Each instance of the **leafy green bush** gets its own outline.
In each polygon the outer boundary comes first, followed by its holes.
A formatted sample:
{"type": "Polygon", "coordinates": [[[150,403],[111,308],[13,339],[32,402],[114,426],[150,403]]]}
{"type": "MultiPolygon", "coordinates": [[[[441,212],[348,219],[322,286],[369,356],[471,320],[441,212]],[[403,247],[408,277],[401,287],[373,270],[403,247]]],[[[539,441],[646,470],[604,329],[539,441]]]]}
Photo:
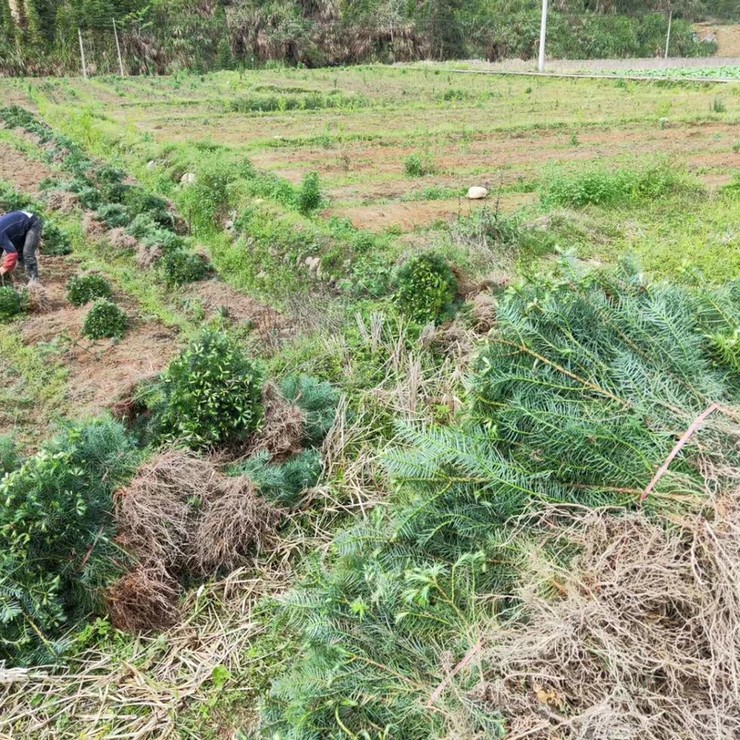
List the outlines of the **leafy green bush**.
{"type": "Polygon", "coordinates": [[[202,255],[182,249],[175,249],[170,251],[166,251],[160,262],[160,266],[166,283],[171,286],[175,286],[195,282],[203,279],[210,272],[210,267],[202,255]]]}
{"type": "Polygon", "coordinates": [[[29,300],[27,291],[18,291],[9,286],[0,287],[0,320],[6,320],[29,310],[29,300]]]}
{"type": "Polygon", "coordinates": [[[97,214],[102,221],[112,228],[125,227],[131,222],[131,215],[126,207],[118,203],[108,203],[97,208],[97,214]]]}
{"type": "Polygon", "coordinates": [[[401,311],[415,321],[421,323],[439,321],[450,311],[458,289],[457,280],[445,259],[436,254],[429,253],[416,256],[409,260],[398,272],[395,301],[401,311]]]}
{"type": "Polygon", "coordinates": [[[45,218],[43,222],[42,243],[42,248],[43,254],[50,256],[63,256],[72,253],[71,240],[67,233],[63,232],[54,222],[45,218]]]}
{"type": "Polygon", "coordinates": [[[262,378],[258,367],[232,338],[219,331],[207,330],[194,340],[171,364],[162,376],[153,396],[149,401],[158,431],[163,437],[184,442],[195,449],[242,440],[257,427],[262,414],[261,397],[262,378]]]}
{"type": "Polygon", "coordinates": [[[178,196],[178,205],[195,233],[206,233],[216,227],[219,220],[228,209],[231,197],[231,186],[239,174],[238,169],[225,157],[214,154],[204,159],[196,169],[196,181],[183,187],[178,196]]]}
{"type": "Polygon", "coordinates": [[[167,228],[171,228],[174,222],[168,203],[165,199],[150,193],[141,187],[133,187],[124,195],[124,202],[130,212],[135,218],[141,215],[147,215],[154,223],[167,228]]]}
{"type": "Polygon", "coordinates": [[[74,276],[67,282],[67,299],[74,306],[78,307],[100,298],[112,299],[113,292],[110,284],[103,276],[92,274],[74,276]]]}
{"type": "Polygon", "coordinates": [[[319,177],[318,173],[312,172],[305,176],[301,186],[297,194],[297,206],[299,211],[304,214],[308,214],[318,209],[322,204],[323,200],[320,188],[319,177]]]}
{"type": "Polygon", "coordinates": [[[664,162],[640,169],[608,169],[598,166],[576,173],[551,172],[547,180],[542,195],[543,204],[551,205],[582,207],[589,205],[605,205],[612,206],[631,203],[643,200],[653,200],[679,193],[699,191],[698,185],[690,180],[686,174],[664,162]]]}
{"type": "Polygon", "coordinates": [[[33,201],[30,197],[18,191],[10,185],[6,183],[0,183],[0,212],[9,212],[27,209],[32,205],[33,201]]]}
{"type": "Polygon", "coordinates": [[[111,513],[113,492],[134,470],[138,455],[121,426],[113,421],[102,420],[91,423],[71,426],[20,467],[0,481],[0,652],[0,660],[7,660],[12,666],[54,661],[64,649],[63,636],[77,620],[100,606],[101,591],[118,572],[126,558],[115,543],[111,513]]]}
{"type": "Polygon", "coordinates": [[[0,438],[0,477],[19,468],[23,461],[20,446],[13,436],[3,435],[0,438]]]}
{"type": "Polygon", "coordinates": [[[84,336],[94,340],[106,338],[120,338],[124,335],[128,325],[127,315],[115,304],[104,297],[95,301],[85,320],[82,332],[84,336]]]}

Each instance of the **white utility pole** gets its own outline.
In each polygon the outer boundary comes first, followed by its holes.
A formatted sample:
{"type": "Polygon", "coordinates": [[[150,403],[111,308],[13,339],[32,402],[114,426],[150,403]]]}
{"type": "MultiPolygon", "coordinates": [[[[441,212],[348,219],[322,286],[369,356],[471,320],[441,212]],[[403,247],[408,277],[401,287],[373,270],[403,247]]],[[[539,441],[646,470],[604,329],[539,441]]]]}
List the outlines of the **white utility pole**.
{"type": "Polygon", "coordinates": [[[113,26],[117,51],[119,66],[120,76],[123,77],[125,76],[119,40],[115,19],[116,18],[112,18],[113,26]]]}
{"type": "Polygon", "coordinates": [[[538,71],[541,73],[545,71],[545,57],[546,35],[547,26],[548,4],[548,0],[543,0],[542,7],[541,28],[540,35],[539,52],[538,71]]]}
{"type": "Polygon", "coordinates": [[[84,79],[87,80],[88,78],[84,49],[83,40],[81,30],[78,26],[78,35],[80,48],[82,69],[84,79]]]}
{"type": "Polygon", "coordinates": [[[665,53],[664,58],[668,59],[669,52],[669,48],[671,36],[672,18],[672,8],[669,13],[668,26],[666,42],[665,53]]]}

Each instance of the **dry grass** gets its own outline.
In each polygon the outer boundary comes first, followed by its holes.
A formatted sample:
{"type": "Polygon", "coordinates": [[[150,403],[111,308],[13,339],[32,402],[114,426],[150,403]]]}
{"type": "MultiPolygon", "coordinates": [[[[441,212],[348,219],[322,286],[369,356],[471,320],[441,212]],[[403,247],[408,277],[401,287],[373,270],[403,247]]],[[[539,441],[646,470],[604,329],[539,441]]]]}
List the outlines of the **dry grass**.
{"type": "Polygon", "coordinates": [[[82,222],[82,227],[86,236],[91,239],[97,239],[105,235],[107,229],[106,228],[105,224],[98,220],[92,212],[87,211],[83,217],[82,222]]]}
{"type": "Polygon", "coordinates": [[[250,446],[250,454],[267,451],[274,462],[281,462],[302,451],[302,441],[304,436],[305,414],[299,407],[286,401],[275,384],[271,382],[266,382],[263,389],[264,418],[262,426],[256,435],[254,441],[250,446]]]}
{"type": "Polygon", "coordinates": [[[130,485],[117,494],[115,504],[115,517],[120,543],[144,564],[155,564],[166,569],[180,569],[187,566],[192,556],[191,544],[196,525],[195,516],[197,509],[210,494],[220,477],[212,464],[195,456],[178,451],[167,451],[142,467],[130,485]]]}
{"type": "Polygon", "coordinates": [[[148,247],[141,243],[138,244],[135,255],[135,261],[137,266],[141,269],[150,269],[161,259],[164,253],[160,247],[148,247]]]}
{"type": "Polygon", "coordinates": [[[258,496],[251,482],[245,478],[230,478],[221,474],[213,463],[191,454],[173,450],[162,453],[142,468],[129,486],[116,494],[115,517],[119,542],[140,564],[115,584],[108,595],[108,606],[113,622],[122,629],[140,630],[160,628],[170,625],[177,614],[178,578],[184,575],[212,575],[239,567],[254,553],[276,543],[276,528],[284,514],[258,496]]]}
{"type": "Polygon", "coordinates": [[[208,498],[194,537],[194,556],[197,569],[206,576],[225,570],[233,570],[244,563],[251,552],[259,553],[275,539],[276,527],[282,518],[283,513],[258,497],[253,484],[245,477],[222,480],[220,496],[208,498]]]}
{"type": "MultiPolygon", "coordinates": [[[[508,738],[565,738],[665,740],[684,738],[740,738],[740,498],[736,491],[732,496],[715,498],[706,512],[676,523],[656,522],[641,514],[617,516],[609,512],[588,512],[557,523],[558,539],[577,545],[583,551],[572,569],[549,567],[533,570],[522,598],[525,621],[518,626],[490,632],[480,667],[485,677],[468,698],[479,711],[503,714],[509,727],[508,738]],[[543,597],[543,588],[560,593],[559,600],[543,597]]],[[[553,520],[544,522],[552,532],[553,520]]]]}
{"type": "Polygon", "coordinates": [[[119,227],[110,230],[107,235],[107,238],[110,244],[115,250],[122,251],[136,251],[140,245],[138,240],[134,237],[128,234],[124,229],[119,227]]]}
{"type": "MultiPolygon", "coordinates": [[[[117,641],[89,650],[62,673],[41,669],[0,670],[0,738],[33,738],[37,740],[55,740],[84,737],[149,740],[178,737],[197,738],[203,736],[203,719],[198,710],[209,711],[210,703],[220,693],[213,683],[213,669],[220,665],[234,676],[243,676],[249,667],[248,647],[264,629],[254,619],[253,610],[256,603],[267,594],[280,592],[287,586],[288,573],[285,569],[262,569],[257,574],[252,570],[238,570],[222,580],[190,593],[181,607],[187,617],[165,632],[155,636],[142,635],[121,647],[117,641]]],[[[253,702],[250,695],[250,686],[238,686],[240,717],[228,716],[228,726],[220,728],[211,714],[208,723],[213,735],[232,736],[234,725],[248,721],[253,702]]]]}
{"type": "Polygon", "coordinates": [[[145,565],[140,564],[116,582],[107,594],[107,605],[112,624],[118,629],[130,632],[140,632],[169,627],[176,623],[179,613],[177,606],[180,590],[179,583],[156,562],[145,565]]]}
{"type": "Polygon", "coordinates": [[[79,199],[77,194],[63,190],[53,190],[48,193],[46,200],[47,204],[50,209],[58,211],[65,214],[73,213],[79,206],[79,199]]]}
{"type": "Polygon", "coordinates": [[[54,302],[47,289],[38,282],[30,282],[27,287],[28,291],[29,305],[29,310],[31,313],[38,314],[46,313],[54,308],[54,302]]]}

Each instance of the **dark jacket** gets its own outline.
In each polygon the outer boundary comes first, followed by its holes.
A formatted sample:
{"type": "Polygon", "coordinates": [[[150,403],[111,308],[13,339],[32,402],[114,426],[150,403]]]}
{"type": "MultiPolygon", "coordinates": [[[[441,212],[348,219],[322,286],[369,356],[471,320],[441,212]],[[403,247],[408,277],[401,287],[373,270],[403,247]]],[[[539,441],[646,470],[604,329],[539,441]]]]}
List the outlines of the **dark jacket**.
{"type": "Polygon", "coordinates": [[[7,253],[13,253],[22,252],[26,236],[28,232],[33,225],[35,220],[32,214],[22,211],[15,211],[0,217],[0,248],[7,253]]]}

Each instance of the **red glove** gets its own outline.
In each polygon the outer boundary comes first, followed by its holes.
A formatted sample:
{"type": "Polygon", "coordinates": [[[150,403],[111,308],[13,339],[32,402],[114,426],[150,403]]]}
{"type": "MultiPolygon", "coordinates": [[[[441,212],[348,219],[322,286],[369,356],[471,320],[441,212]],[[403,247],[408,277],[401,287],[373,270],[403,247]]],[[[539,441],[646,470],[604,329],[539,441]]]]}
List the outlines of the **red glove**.
{"type": "Polygon", "coordinates": [[[16,266],[18,260],[18,256],[16,252],[6,252],[2,265],[0,268],[0,274],[5,274],[14,270],[16,266]]]}

